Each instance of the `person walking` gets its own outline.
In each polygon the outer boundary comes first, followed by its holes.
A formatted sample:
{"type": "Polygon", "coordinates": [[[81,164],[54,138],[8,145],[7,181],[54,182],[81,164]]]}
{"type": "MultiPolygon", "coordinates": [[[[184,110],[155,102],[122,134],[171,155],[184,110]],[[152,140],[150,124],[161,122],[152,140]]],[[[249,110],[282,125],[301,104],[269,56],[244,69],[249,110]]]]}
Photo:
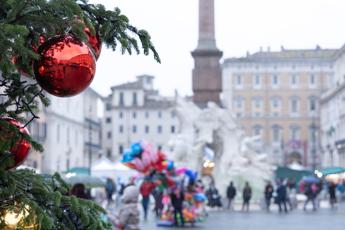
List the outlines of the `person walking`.
{"type": "Polygon", "coordinates": [[[284,210],[286,214],[288,212],[286,203],[287,199],[287,189],[285,184],[281,182],[278,182],[277,195],[277,200],[279,209],[279,213],[283,212],[282,211],[282,206],[284,206],[284,210]]]}
{"type": "Polygon", "coordinates": [[[270,181],[266,184],[264,194],[265,199],[266,209],[269,213],[270,210],[271,201],[273,194],[273,190],[274,190],[272,185],[270,181]]]}
{"type": "Polygon", "coordinates": [[[140,189],[140,193],[142,196],[142,205],[144,213],[144,220],[147,220],[148,209],[149,207],[150,195],[155,186],[154,183],[148,180],[146,180],[141,184],[140,189]]]}
{"type": "Polygon", "coordinates": [[[163,191],[161,191],[157,188],[155,189],[154,189],[152,193],[155,201],[155,205],[154,209],[156,214],[156,217],[160,218],[163,208],[163,191]]]}
{"type": "Polygon", "coordinates": [[[235,187],[234,186],[232,180],[227,188],[226,195],[227,193],[228,205],[228,209],[234,210],[233,205],[233,201],[235,197],[237,192],[235,187]]]}
{"type": "Polygon", "coordinates": [[[336,201],[336,189],[337,185],[335,183],[331,182],[328,187],[328,191],[330,200],[331,209],[335,209],[334,208],[336,201]]]}
{"type": "Polygon", "coordinates": [[[174,209],[174,214],[175,226],[179,226],[181,223],[181,226],[184,226],[184,221],[183,210],[184,192],[182,188],[177,187],[170,195],[171,203],[174,209]]]}
{"type": "Polygon", "coordinates": [[[247,183],[246,181],[245,186],[243,190],[242,197],[243,195],[243,200],[242,211],[246,211],[249,212],[250,202],[252,195],[252,190],[248,182],[247,183]]]}
{"type": "Polygon", "coordinates": [[[315,184],[306,184],[305,187],[305,191],[304,195],[305,194],[307,198],[304,204],[304,206],[303,210],[306,211],[307,209],[307,205],[310,201],[312,203],[313,207],[313,211],[316,211],[316,204],[315,199],[317,194],[315,190],[315,184]]]}
{"type": "Polygon", "coordinates": [[[116,185],[112,179],[111,178],[107,178],[106,181],[105,189],[106,191],[108,203],[111,203],[113,200],[113,195],[116,191],[116,185]]]}

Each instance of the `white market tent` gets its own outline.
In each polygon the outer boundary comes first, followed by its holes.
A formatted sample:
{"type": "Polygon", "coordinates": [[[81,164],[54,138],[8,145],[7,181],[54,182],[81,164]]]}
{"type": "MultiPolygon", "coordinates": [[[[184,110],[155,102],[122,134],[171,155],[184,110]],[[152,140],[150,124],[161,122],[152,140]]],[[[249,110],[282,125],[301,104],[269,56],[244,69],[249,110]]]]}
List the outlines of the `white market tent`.
{"type": "Polygon", "coordinates": [[[138,174],[135,170],[131,169],[124,165],[120,162],[115,163],[106,158],[102,158],[93,163],[91,167],[91,175],[96,177],[109,178],[113,179],[115,183],[119,180],[126,183],[129,179],[129,178],[138,174]]]}

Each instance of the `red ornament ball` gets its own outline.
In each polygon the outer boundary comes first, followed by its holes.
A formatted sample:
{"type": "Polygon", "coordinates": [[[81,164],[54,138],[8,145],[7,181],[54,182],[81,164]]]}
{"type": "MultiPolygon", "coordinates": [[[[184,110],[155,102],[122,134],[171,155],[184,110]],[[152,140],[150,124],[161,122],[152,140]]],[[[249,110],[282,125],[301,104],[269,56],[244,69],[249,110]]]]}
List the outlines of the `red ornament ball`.
{"type": "Polygon", "coordinates": [[[101,40],[98,33],[96,31],[96,34],[94,35],[91,34],[90,29],[86,27],[84,30],[84,31],[88,36],[88,44],[92,49],[96,59],[96,61],[99,57],[101,52],[102,44],[101,40]]]}
{"type": "MultiPolygon", "coordinates": [[[[31,148],[31,143],[22,137],[20,137],[16,142],[11,144],[11,147],[9,151],[13,156],[13,165],[12,165],[7,169],[10,169],[16,167],[22,163],[27,157],[31,148]]],[[[4,120],[10,124],[15,126],[19,129],[20,133],[24,134],[29,135],[29,132],[27,128],[22,126],[24,125],[20,123],[20,122],[14,119],[10,118],[2,118],[0,119],[4,120]]],[[[0,138],[1,139],[7,138],[10,139],[15,135],[12,130],[4,130],[5,135],[0,138]]]]}
{"type": "Polygon", "coordinates": [[[34,62],[34,71],[36,79],[42,88],[51,94],[56,96],[63,97],[73,96],[81,92],[89,86],[92,81],[95,74],[96,67],[94,55],[88,46],[73,36],[68,35],[66,36],[60,36],[52,38],[47,41],[39,47],[38,52],[41,56],[40,60],[34,62]]]}

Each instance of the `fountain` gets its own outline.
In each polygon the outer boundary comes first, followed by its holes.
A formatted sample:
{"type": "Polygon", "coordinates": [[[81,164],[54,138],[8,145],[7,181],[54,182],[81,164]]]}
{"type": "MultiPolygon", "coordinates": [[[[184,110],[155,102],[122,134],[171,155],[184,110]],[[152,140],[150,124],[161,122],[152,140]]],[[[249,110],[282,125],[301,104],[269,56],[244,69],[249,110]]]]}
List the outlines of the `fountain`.
{"type": "Polygon", "coordinates": [[[251,184],[253,191],[254,199],[261,198],[266,181],[272,179],[272,167],[268,159],[266,154],[256,152],[255,148],[260,138],[259,136],[249,137],[244,135],[243,131],[239,128],[229,110],[221,108],[211,101],[205,109],[201,109],[192,102],[177,97],[176,109],[176,113],[180,121],[180,129],[179,133],[172,137],[169,143],[171,151],[170,156],[175,162],[177,166],[187,167],[201,172],[204,159],[205,149],[212,149],[214,154],[212,161],[213,161],[215,166],[212,173],[216,186],[223,195],[231,179],[235,184],[240,190],[244,185],[246,180],[251,184]]]}

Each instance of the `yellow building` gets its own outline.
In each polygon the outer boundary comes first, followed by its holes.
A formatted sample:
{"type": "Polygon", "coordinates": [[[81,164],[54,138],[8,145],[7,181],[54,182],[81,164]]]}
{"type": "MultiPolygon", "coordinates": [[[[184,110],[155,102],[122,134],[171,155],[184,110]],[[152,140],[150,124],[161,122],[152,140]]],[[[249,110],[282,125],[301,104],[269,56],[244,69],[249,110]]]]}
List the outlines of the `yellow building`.
{"type": "Polygon", "coordinates": [[[259,52],[240,58],[229,58],[224,60],[223,69],[222,99],[224,105],[232,110],[238,121],[247,135],[261,135],[261,147],[258,151],[269,153],[273,163],[280,165],[286,165],[296,161],[306,166],[314,168],[320,164],[320,155],[319,126],[320,122],[319,103],[320,94],[333,84],[334,72],[333,65],[337,49],[322,49],[316,46],[316,49],[304,50],[287,50],[283,48],[277,52],[260,50],[259,52]]]}

